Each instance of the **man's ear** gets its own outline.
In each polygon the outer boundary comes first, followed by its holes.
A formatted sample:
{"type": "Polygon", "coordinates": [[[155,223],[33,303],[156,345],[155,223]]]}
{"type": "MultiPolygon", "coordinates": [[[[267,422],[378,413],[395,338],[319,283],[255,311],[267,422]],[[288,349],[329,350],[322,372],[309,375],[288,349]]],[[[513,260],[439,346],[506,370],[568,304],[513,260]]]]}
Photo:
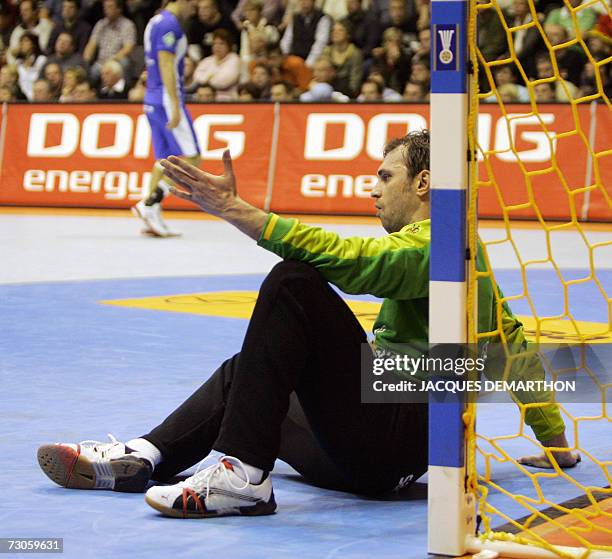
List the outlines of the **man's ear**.
{"type": "Polygon", "coordinates": [[[425,198],[429,195],[430,189],[430,170],[422,170],[415,178],[415,184],[416,182],[415,190],[416,194],[421,198],[425,198]]]}

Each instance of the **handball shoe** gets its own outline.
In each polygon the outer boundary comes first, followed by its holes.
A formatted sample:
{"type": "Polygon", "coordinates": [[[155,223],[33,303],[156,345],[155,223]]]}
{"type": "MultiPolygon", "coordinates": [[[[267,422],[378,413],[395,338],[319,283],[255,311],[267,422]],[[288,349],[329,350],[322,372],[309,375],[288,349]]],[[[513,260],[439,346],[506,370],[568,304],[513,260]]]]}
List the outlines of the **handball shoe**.
{"type": "Polygon", "coordinates": [[[147,207],[143,199],[131,208],[132,213],[143,221],[146,225],[145,234],[152,236],[163,237],[174,237],[179,236],[179,234],[171,231],[164,221],[161,215],[161,204],[157,203],[147,207]]]}
{"type": "Polygon", "coordinates": [[[85,441],[77,444],[59,443],[44,445],[39,448],[37,453],[39,465],[45,474],[53,481],[59,485],[67,488],[84,489],[103,489],[124,492],[144,492],[152,473],[152,467],[148,461],[126,453],[125,445],[109,435],[111,442],[85,441]]]}
{"type": "Polygon", "coordinates": [[[153,486],[146,492],[145,499],[149,505],[166,516],[181,518],[203,518],[236,515],[248,515],[252,516],[272,514],[277,509],[270,477],[266,476],[259,484],[252,484],[239,459],[224,455],[216,464],[197,472],[183,482],[170,486],[153,486]],[[236,470],[241,470],[242,476],[237,475],[236,470]]]}

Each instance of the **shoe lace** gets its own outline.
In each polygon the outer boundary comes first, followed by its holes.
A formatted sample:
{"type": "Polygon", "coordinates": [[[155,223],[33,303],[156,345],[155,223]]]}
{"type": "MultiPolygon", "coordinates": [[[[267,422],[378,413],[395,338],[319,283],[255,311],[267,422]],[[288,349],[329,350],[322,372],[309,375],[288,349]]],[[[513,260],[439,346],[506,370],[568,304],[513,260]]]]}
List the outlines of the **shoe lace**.
{"type": "Polygon", "coordinates": [[[198,466],[194,475],[183,481],[184,485],[194,490],[199,493],[205,492],[205,497],[209,498],[211,482],[217,476],[223,475],[228,485],[237,491],[241,491],[247,488],[250,483],[250,479],[242,461],[232,456],[224,455],[219,458],[217,463],[202,469],[201,468],[208,458],[202,461],[198,466]],[[225,465],[224,461],[228,462],[234,467],[239,467],[244,476],[245,480],[242,485],[238,485],[233,482],[229,473],[230,469],[225,465]]]}
{"type": "Polygon", "coordinates": [[[103,459],[107,452],[117,444],[121,444],[112,433],[107,434],[111,442],[104,442],[93,440],[85,440],[78,443],[82,446],[92,447],[95,453],[100,453],[103,459]]]}

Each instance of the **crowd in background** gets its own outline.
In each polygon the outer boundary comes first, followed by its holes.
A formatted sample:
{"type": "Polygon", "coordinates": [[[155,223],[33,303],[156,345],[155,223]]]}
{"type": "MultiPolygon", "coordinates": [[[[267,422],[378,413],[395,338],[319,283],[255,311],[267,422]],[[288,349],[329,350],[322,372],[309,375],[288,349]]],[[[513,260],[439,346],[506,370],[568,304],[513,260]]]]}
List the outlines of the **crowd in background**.
{"type": "MultiPolygon", "coordinates": [[[[193,12],[185,26],[189,46],[185,66],[184,88],[190,102],[233,101],[428,102],[430,79],[430,0],[193,0],[193,12]]],[[[143,100],[146,84],[143,41],[146,24],[161,6],[158,0],[103,0],[2,0],[0,11],[0,101],[81,102],[100,100],[143,100]]],[[[605,2],[579,8],[583,0],[537,0],[537,13],[532,14],[527,0],[497,0],[501,9],[487,8],[479,12],[477,31],[480,56],[480,87],[484,101],[529,101],[528,80],[559,75],[560,79],[544,81],[532,88],[537,101],[564,101],[602,92],[612,98],[612,24],[605,2]],[[575,42],[575,19],[582,33],[575,42]],[[506,27],[520,29],[507,33],[506,27]],[[507,35],[512,34],[512,49],[507,35]]]]}

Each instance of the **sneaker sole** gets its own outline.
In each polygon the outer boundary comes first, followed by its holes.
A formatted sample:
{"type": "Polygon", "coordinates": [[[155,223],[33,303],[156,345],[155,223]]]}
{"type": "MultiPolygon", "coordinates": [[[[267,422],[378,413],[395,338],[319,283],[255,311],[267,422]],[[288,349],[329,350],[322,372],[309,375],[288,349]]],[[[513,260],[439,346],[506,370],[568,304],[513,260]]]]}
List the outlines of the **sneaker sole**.
{"type": "Polygon", "coordinates": [[[44,473],[55,483],[65,488],[91,490],[100,489],[138,493],[144,492],[149,481],[150,473],[146,467],[133,460],[126,460],[116,459],[109,463],[115,479],[114,488],[106,487],[96,487],[96,473],[93,463],[74,448],[67,446],[51,444],[42,446],[38,449],[37,456],[39,464],[44,473]]]}
{"type": "Polygon", "coordinates": [[[169,517],[184,519],[199,519],[229,516],[262,516],[275,514],[277,506],[274,498],[274,494],[272,493],[270,501],[266,502],[260,501],[253,506],[245,507],[238,507],[230,509],[225,509],[221,512],[212,510],[200,512],[182,511],[169,507],[163,505],[145,495],[145,500],[148,505],[162,514],[169,517]]]}

